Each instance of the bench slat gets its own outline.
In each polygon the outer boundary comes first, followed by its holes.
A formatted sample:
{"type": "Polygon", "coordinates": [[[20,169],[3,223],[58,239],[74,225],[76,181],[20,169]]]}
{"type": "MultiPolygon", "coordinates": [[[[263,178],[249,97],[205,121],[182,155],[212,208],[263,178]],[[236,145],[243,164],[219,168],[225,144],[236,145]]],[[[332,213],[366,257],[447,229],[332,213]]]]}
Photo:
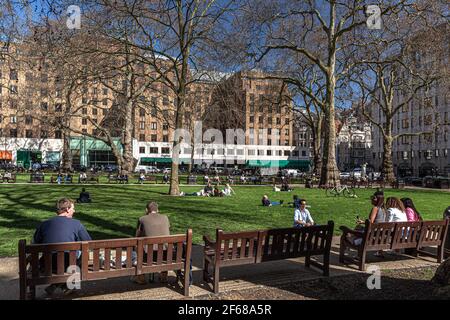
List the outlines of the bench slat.
{"type": "Polygon", "coordinates": [[[98,249],[94,249],[93,252],[93,271],[99,271],[100,265],[100,250],[98,249]]]}
{"type": "Polygon", "coordinates": [[[44,255],[44,272],[45,276],[51,276],[52,274],[52,253],[50,252],[45,252],[44,255]]]}
{"type": "Polygon", "coordinates": [[[64,268],[65,266],[65,255],[63,251],[59,251],[58,253],[57,251],[57,275],[63,275],[65,272],[64,268]]]}
{"type": "Polygon", "coordinates": [[[126,266],[127,268],[131,268],[132,266],[132,252],[133,247],[127,247],[127,255],[126,266]]]}
{"type": "Polygon", "coordinates": [[[171,264],[173,261],[173,243],[169,243],[168,245],[167,252],[167,264],[171,264]]]}
{"type": "Polygon", "coordinates": [[[122,269],[122,247],[118,248],[116,248],[115,265],[115,269],[122,269]]]}
{"type": "Polygon", "coordinates": [[[111,249],[107,248],[105,248],[104,252],[105,258],[104,265],[104,269],[105,271],[109,271],[110,270],[111,258],[111,249]]]}
{"type": "Polygon", "coordinates": [[[156,265],[157,263],[157,265],[161,265],[162,264],[163,256],[163,251],[164,247],[163,244],[158,244],[157,259],[156,265]]]}

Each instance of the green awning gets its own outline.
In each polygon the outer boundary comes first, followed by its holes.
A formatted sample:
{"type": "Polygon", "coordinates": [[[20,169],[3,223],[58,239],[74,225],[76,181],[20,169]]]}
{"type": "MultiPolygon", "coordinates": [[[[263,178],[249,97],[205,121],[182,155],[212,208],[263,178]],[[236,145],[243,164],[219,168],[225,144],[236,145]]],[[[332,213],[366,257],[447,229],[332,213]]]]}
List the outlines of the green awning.
{"type": "Polygon", "coordinates": [[[310,160],[249,160],[246,162],[246,166],[251,167],[274,168],[272,167],[286,168],[305,169],[309,169],[310,164],[310,160]]]}
{"type": "MultiPolygon", "coordinates": [[[[140,163],[141,165],[145,165],[146,163],[150,164],[155,163],[172,163],[172,158],[170,157],[165,158],[151,157],[144,157],[140,158],[140,163]]],[[[184,159],[182,158],[179,160],[181,164],[182,163],[184,162],[186,164],[190,162],[190,159],[188,158],[184,159]]]]}

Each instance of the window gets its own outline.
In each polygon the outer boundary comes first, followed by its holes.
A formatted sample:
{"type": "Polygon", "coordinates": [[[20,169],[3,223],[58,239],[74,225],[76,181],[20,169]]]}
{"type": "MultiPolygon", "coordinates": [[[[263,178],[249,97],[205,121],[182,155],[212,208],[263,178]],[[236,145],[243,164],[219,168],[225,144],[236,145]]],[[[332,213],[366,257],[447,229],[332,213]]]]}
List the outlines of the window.
{"type": "Polygon", "coordinates": [[[55,103],[55,111],[58,112],[62,112],[62,105],[61,103],[57,103],[56,105],[55,103]]]}
{"type": "Polygon", "coordinates": [[[402,122],[402,128],[404,129],[409,128],[409,119],[403,119],[402,122]]]}
{"type": "Polygon", "coordinates": [[[145,130],[145,121],[140,121],[139,126],[140,130],[145,130]]]}
{"type": "Polygon", "coordinates": [[[108,99],[104,98],[102,101],[102,105],[107,106],[108,104],[108,99]]]}
{"type": "Polygon", "coordinates": [[[252,123],[254,123],[254,116],[250,116],[249,118],[249,122],[252,123]]]}
{"type": "Polygon", "coordinates": [[[306,151],[304,150],[302,150],[302,157],[306,157],[306,151]]]}
{"type": "Polygon", "coordinates": [[[62,139],[62,132],[60,130],[56,130],[55,133],[55,139],[62,139]]]}
{"type": "Polygon", "coordinates": [[[152,122],[151,125],[151,129],[153,130],[157,130],[157,123],[156,122],[152,122]]]}
{"type": "Polygon", "coordinates": [[[281,118],[276,118],[276,123],[277,125],[281,125],[281,118]]]}
{"type": "Polygon", "coordinates": [[[237,149],[237,155],[239,156],[243,156],[244,154],[244,150],[242,149],[237,149]]]}
{"type": "Polygon", "coordinates": [[[97,116],[98,114],[98,109],[97,108],[93,108],[92,111],[92,115],[97,116]]]}
{"type": "Polygon", "coordinates": [[[18,80],[18,72],[15,70],[10,70],[10,80],[18,80]]]}
{"type": "Polygon", "coordinates": [[[161,153],[164,154],[170,154],[170,148],[168,147],[164,147],[162,148],[161,149],[161,153]]]}
{"type": "Polygon", "coordinates": [[[41,133],[40,138],[44,139],[48,137],[48,132],[45,130],[41,130],[41,133]]]}
{"type": "Polygon", "coordinates": [[[87,119],[86,118],[82,118],[82,125],[87,125],[87,119]]]}
{"type": "Polygon", "coordinates": [[[165,106],[169,105],[169,99],[167,97],[163,97],[163,105],[165,106]]]}
{"type": "Polygon", "coordinates": [[[16,124],[17,122],[17,117],[15,116],[10,116],[10,123],[12,124],[16,124]]]}
{"type": "Polygon", "coordinates": [[[292,153],[288,150],[284,150],[284,156],[290,156],[291,154],[292,153]]]}
{"type": "Polygon", "coordinates": [[[139,112],[140,117],[145,117],[146,114],[145,109],[141,108],[140,107],[139,112]]]}
{"type": "Polygon", "coordinates": [[[439,157],[439,149],[436,149],[435,152],[435,157],[439,157]]]}
{"type": "Polygon", "coordinates": [[[148,153],[153,154],[157,154],[158,152],[158,147],[150,147],[150,152],[148,153]]]}
{"type": "Polygon", "coordinates": [[[151,112],[151,116],[156,117],[157,115],[157,107],[152,107],[151,112]]]}
{"type": "Polygon", "coordinates": [[[108,95],[108,89],[107,88],[103,88],[103,95],[108,95]]]}
{"type": "Polygon", "coordinates": [[[48,95],[48,90],[46,88],[42,88],[41,87],[40,92],[41,97],[47,97],[48,95]]]}
{"type": "Polygon", "coordinates": [[[264,156],[265,154],[264,150],[258,150],[258,156],[264,156]]]}
{"type": "Polygon", "coordinates": [[[145,148],[146,147],[142,146],[140,147],[139,148],[139,153],[141,154],[145,154],[145,148]]]}
{"type": "Polygon", "coordinates": [[[402,154],[402,156],[403,160],[407,160],[408,158],[408,152],[407,151],[403,151],[402,154]]]}
{"type": "Polygon", "coordinates": [[[25,117],[25,124],[27,125],[31,125],[33,123],[33,119],[32,116],[28,115],[26,116],[25,117]]]}
{"type": "Polygon", "coordinates": [[[10,90],[12,94],[18,94],[18,86],[16,85],[10,85],[10,90]]]}
{"type": "Polygon", "coordinates": [[[33,81],[33,76],[31,72],[27,72],[25,75],[26,81],[33,81]]]}
{"type": "Polygon", "coordinates": [[[289,125],[289,121],[290,123],[289,118],[285,118],[285,124],[288,125],[289,125]]]}
{"type": "Polygon", "coordinates": [[[93,123],[97,123],[98,122],[97,118],[94,118],[91,120],[93,123]]]}
{"type": "Polygon", "coordinates": [[[26,130],[25,134],[26,138],[33,138],[33,131],[31,130],[26,130]]]}
{"type": "Polygon", "coordinates": [[[140,134],[139,137],[139,141],[145,141],[145,134],[140,134]]]}
{"type": "Polygon", "coordinates": [[[259,120],[258,120],[261,125],[263,122],[263,116],[259,116],[259,120]]]}
{"type": "Polygon", "coordinates": [[[163,135],[163,142],[169,142],[169,136],[167,135],[163,135]]]}
{"type": "Polygon", "coordinates": [[[83,134],[84,133],[87,133],[87,129],[83,128],[85,129],[82,129],[83,134]]]}
{"type": "Polygon", "coordinates": [[[249,156],[254,156],[255,154],[255,150],[247,150],[248,157],[249,156]]]}
{"type": "Polygon", "coordinates": [[[88,99],[84,97],[82,99],[82,104],[87,104],[88,103],[88,99]]]}
{"type": "Polygon", "coordinates": [[[286,142],[284,144],[285,146],[289,146],[289,140],[286,139],[284,142],[286,142]]]}
{"type": "Polygon", "coordinates": [[[41,74],[41,82],[44,83],[48,82],[48,75],[46,74],[41,74]]]}
{"type": "Polygon", "coordinates": [[[287,127],[285,130],[285,135],[288,136],[289,136],[289,130],[287,127]]]}
{"type": "Polygon", "coordinates": [[[164,124],[163,125],[163,130],[166,131],[169,129],[169,125],[166,123],[164,124]]]}
{"type": "Polygon", "coordinates": [[[10,100],[10,108],[13,109],[17,109],[17,101],[15,100],[10,100]]]}
{"type": "Polygon", "coordinates": [[[152,134],[151,137],[151,142],[157,142],[157,135],[156,134],[152,134]]]}
{"type": "Polygon", "coordinates": [[[17,138],[17,129],[10,129],[10,137],[15,138],[17,138]]]}

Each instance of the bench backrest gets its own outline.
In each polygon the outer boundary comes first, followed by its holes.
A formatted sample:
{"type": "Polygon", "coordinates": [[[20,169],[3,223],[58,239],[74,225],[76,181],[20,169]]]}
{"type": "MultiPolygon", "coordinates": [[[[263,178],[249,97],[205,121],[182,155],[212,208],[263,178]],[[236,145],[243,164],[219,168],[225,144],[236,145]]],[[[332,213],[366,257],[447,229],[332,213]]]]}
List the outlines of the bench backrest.
{"type": "Polygon", "coordinates": [[[87,280],[108,278],[140,274],[144,273],[183,269],[189,266],[192,247],[192,230],[188,229],[186,234],[161,237],[147,237],[89,241],[66,243],[44,244],[33,244],[27,245],[25,240],[19,240],[19,271],[21,280],[33,285],[65,282],[73,273],[68,273],[67,267],[79,265],[80,269],[80,280],[87,280]],[[144,245],[152,249],[154,244],[158,246],[156,260],[152,262],[153,254],[144,255],[144,245]],[[31,265],[30,270],[32,277],[27,279],[27,265],[30,261],[31,265]],[[182,258],[183,244],[185,249],[185,256],[182,258]],[[163,254],[163,248],[167,248],[163,254]]]}
{"type": "Polygon", "coordinates": [[[260,245],[262,246],[261,255],[258,257],[259,261],[265,261],[285,259],[299,257],[304,257],[308,255],[320,255],[330,251],[334,227],[334,222],[329,220],[327,225],[317,225],[308,227],[294,228],[273,229],[260,231],[260,245]]]}
{"type": "Polygon", "coordinates": [[[421,225],[421,231],[418,245],[419,247],[432,246],[436,245],[437,246],[442,245],[445,241],[447,233],[448,233],[449,219],[444,220],[430,221],[423,221],[421,225]]]}
{"type": "Polygon", "coordinates": [[[216,229],[216,259],[218,259],[224,264],[237,264],[252,263],[256,262],[258,243],[258,239],[259,231],[235,232],[225,233],[220,229],[216,229]]]}
{"type": "Polygon", "coordinates": [[[441,245],[445,238],[448,227],[448,221],[441,220],[433,221],[409,222],[400,222],[372,223],[368,220],[365,221],[365,235],[363,239],[363,247],[367,250],[399,249],[406,248],[413,248],[425,246],[441,245]]]}

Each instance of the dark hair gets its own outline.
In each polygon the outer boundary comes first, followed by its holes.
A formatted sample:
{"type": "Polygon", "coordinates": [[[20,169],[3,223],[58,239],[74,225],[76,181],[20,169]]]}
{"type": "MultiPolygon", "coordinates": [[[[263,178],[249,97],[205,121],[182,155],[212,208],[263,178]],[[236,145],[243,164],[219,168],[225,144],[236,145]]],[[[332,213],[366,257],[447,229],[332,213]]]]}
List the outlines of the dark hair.
{"type": "Polygon", "coordinates": [[[450,206],[448,207],[444,210],[443,217],[445,219],[450,218],[450,206]]]}
{"type": "Polygon", "coordinates": [[[295,200],[299,199],[298,198],[298,195],[294,195],[293,198],[295,200]]]}
{"type": "Polygon", "coordinates": [[[384,208],[384,192],[382,191],[377,191],[372,195],[371,199],[372,201],[376,201],[376,204],[374,204],[378,207],[380,207],[384,208]]]}
{"type": "Polygon", "coordinates": [[[82,188],[82,192],[85,192],[86,191],[85,188],[82,188]]]}
{"type": "Polygon", "coordinates": [[[415,207],[413,203],[412,199],[408,198],[402,198],[401,200],[405,208],[410,208],[414,210],[414,212],[418,215],[419,219],[421,216],[417,209],[415,207]]]}

